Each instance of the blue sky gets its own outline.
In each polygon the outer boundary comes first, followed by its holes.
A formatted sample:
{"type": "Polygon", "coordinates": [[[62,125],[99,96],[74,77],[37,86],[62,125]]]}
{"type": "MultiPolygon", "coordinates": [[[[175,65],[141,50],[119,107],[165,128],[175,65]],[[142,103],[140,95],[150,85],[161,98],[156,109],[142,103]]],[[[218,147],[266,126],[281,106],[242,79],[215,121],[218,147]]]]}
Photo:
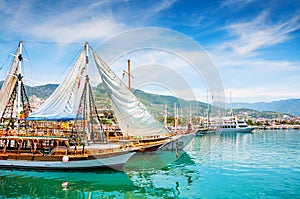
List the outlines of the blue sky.
{"type": "MultiPolygon", "coordinates": [[[[1,79],[6,73],[7,61],[11,52],[15,49],[19,40],[24,40],[25,50],[24,57],[30,59],[30,63],[25,64],[26,69],[25,76],[30,79],[29,84],[36,85],[50,83],[59,83],[70,66],[72,60],[82,46],[84,41],[88,41],[92,46],[96,46],[113,36],[135,28],[154,27],[165,28],[179,32],[192,39],[200,45],[211,59],[219,73],[222,80],[226,96],[232,95],[232,101],[252,102],[277,100],[291,98],[300,98],[300,1],[296,0],[283,1],[279,0],[262,1],[258,0],[235,0],[199,1],[195,0],[149,1],[129,0],[119,1],[75,1],[31,0],[23,1],[13,0],[9,1],[0,1],[0,17],[1,21],[0,32],[0,49],[1,79]]],[[[139,52],[131,54],[131,58],[140,64],[151,64],[180,65],[179,60],[175,63],[173,58],[168,59],[163,53],[148,52],[144,53],[139,52]]],[[[198,99],[205,101],[206,89],[203,83],[196,84],[192,78],[188,82],[196,91],[198,99]]],[[[121,77],[121,68],[116,68],[128,58],[126,57],[111,65],[113,70],[121,77]]]]}

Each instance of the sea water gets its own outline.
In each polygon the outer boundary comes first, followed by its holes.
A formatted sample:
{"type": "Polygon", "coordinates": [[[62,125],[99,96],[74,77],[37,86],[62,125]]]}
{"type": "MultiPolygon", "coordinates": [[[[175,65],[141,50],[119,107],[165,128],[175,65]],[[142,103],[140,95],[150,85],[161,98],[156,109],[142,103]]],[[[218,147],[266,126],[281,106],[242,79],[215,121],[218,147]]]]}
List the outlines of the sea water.
{"type": "Polygon", "coordinates": [[[196,137],[181,156],[177,157],[172,153],[151,154],[134,156],[124,167],[124,171],[102,170],[89,172],[49,171],[0,170],[0,198],[290,198],[300,198],[300,130],[266,130],[264,131],[256,131],[252,134],[231,134],[217,135],[213,134],[196,137]]]}

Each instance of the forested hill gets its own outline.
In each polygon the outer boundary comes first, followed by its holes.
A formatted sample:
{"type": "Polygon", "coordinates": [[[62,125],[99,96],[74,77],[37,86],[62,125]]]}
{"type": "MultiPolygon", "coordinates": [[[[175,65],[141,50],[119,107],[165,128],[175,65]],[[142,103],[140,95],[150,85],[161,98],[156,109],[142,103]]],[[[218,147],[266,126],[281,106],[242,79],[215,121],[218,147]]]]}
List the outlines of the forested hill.
{"type": "MultiPolygon", "coordinates": [[[[186,115],[189,111],[190,104],[193,107],[192,112],[203,115],[207,108],[207,104],[202,102],[193,101],[189,101],[177,98],[173,96],[169,96],[147,93],[143,91],[139,90],[133,90],[133,93],[157,116],[162,114],[165,108],[166,103],[167,104],[169,113],[173,114],[174,110],[174,104],[175,102],[181,109],[186,115]]],[[[233,103],[234,112],[237,114],[244,112],[247,112],[249,116],[255,117],[259,117],[272,118],[278,116],[278,113],[281,113],[295,115],[300,115],[300,99],[290,99],[286,100],[276,101],[265,103],[267,102],[251,103],[233,103]]],[[[26,86],[26,90],[29,96],[35,95],[39,98],[45,99],[49,97],[54,91],[58,86],[58,84],[45,84],[47,85],[33,86],[35,87],[26,86]]],[[[95,101],[99,104],[109,107],[109,103],[108,97],[102,85],[100,84],[94,88],[95,97],[95,101]]],[[[0,87],[2,87],[3,81],[0,82],[0,87]]]]}

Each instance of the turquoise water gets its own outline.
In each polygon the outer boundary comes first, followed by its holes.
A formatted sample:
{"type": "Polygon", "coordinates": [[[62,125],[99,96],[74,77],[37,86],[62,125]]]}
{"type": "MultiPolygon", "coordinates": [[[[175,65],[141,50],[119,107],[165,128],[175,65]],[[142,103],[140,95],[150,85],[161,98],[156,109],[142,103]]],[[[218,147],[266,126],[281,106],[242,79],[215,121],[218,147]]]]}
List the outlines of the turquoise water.
{"type": "Polygon", "coordinates": [[[257,131],[252,134],[243,134],[209,135],[197,137],[182,156],[175,161],[174,154],[142,155],[133,157],[125,167],[125,172],[109,170],[93,172],[52,172],[9,170],[0,170],[0,198],[300,198],[300,130],[274,130],[272,131],[257,131]]]}

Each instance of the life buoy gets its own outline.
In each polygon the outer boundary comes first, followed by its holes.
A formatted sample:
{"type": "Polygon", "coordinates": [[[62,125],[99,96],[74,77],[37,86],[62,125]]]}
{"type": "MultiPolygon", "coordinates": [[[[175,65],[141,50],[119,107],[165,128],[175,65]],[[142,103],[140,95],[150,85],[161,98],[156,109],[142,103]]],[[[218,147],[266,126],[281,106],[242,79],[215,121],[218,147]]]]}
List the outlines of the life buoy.
{"type": "Polygon", "coordinates": [[[8,140],[4,139],[2,141],[3,145],[6,145],[7,141],[8,140]]]}

